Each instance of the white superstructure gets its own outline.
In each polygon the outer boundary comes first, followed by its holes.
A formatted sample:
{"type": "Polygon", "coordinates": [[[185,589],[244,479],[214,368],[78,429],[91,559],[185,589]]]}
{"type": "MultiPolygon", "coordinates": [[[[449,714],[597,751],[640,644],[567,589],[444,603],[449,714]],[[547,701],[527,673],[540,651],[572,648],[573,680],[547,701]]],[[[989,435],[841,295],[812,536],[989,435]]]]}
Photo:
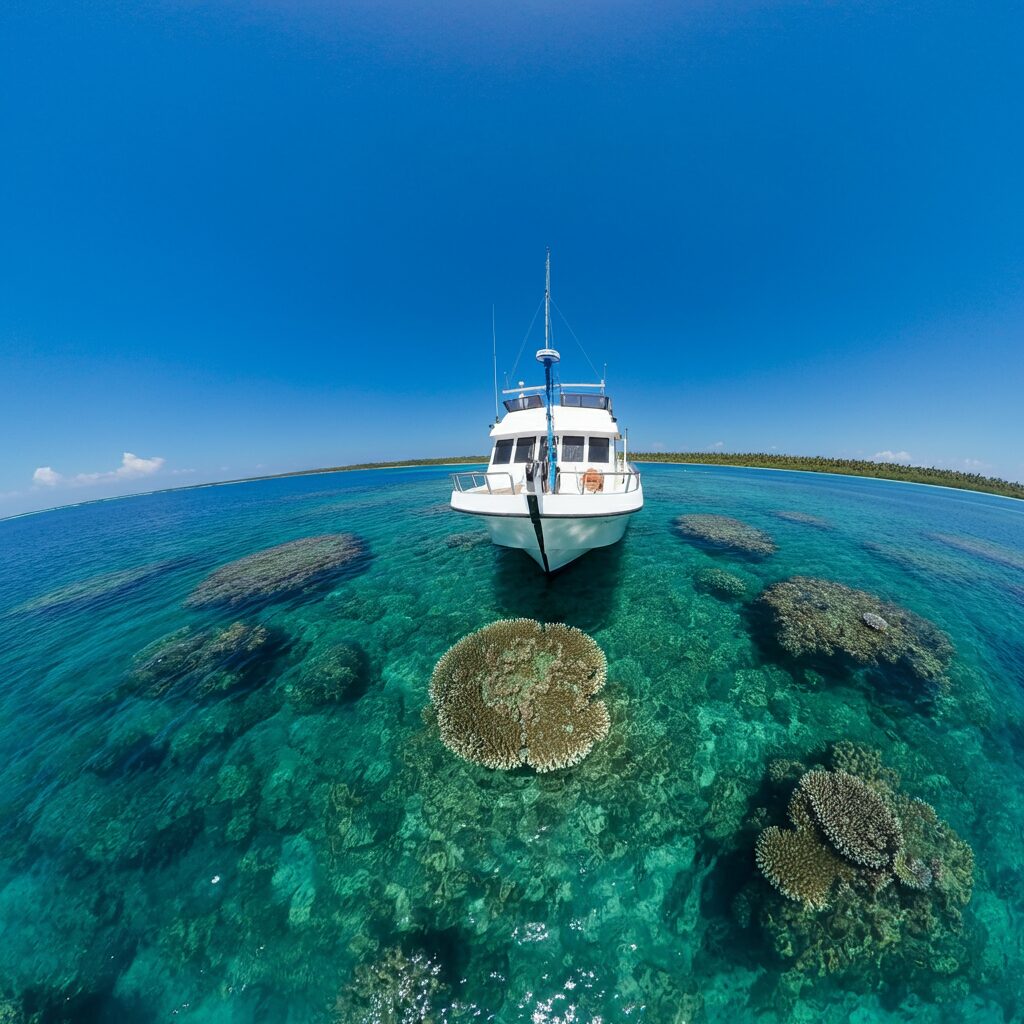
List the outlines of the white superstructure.
{"type": "Polygon", "coordinates": [[[643,507],[641,476],[626,460],[624,437],[613,414],[612,400],[605,392],[605,384],[561,384],[554,379],[553,369],[560,361],[559,353],[550,346],[550,256],[545,297],[545,346],[536,353],[545,370],[545,385],[507,389],[506,414],[491,428],[492,450],[486,472],[453,473],[452,509],[484,519],[494,543],[525,550],[547,572],[553,572],[593,548],[611,545],[622,538],[630,516],[643,507]]]}

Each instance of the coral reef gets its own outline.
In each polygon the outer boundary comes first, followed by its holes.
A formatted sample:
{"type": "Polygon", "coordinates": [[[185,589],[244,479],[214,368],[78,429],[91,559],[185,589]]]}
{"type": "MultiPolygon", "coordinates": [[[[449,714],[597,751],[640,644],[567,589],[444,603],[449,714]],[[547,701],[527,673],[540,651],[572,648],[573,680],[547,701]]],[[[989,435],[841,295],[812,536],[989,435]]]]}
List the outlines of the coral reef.
{"type": "Polygon", "coordinates": [[[830,892],[842,869],[842,862],[821,840],[816,830],[805,823],[794,830],[788,830],[772,825],[759,835],[755,852],[757,865],[764,875],[784,896],[818,909],[827,906],[830,892]]]}
{"type": "Polygon", "coordinates": [[[365,548],[361,540],[351,532],[306,537],[257,552],[221,567],[199,584],[185,602],[185,607],[234,606],[249,602],[263,602],[277,600],[300,592],[324,580],[343,568],[357,562],[365,555],[365,548]]]}
{"type": "Polygon", "coordinates": [[[913,977],[964,945],[961,909],[970,899],[973,885],[973,856],[970,848],[928,805],[899,791],[899,776],[883,768],[878,753],[845,741],[831,749],[830,768],[816,767],[804,773],[790,799],[787,811],[793,830],[772,825],[760,832],[755,845],[757,867],[782,897],[745,891],[735,904],[744,921],[751,920],[753,908],[766,938],[776,954],[799,970],[797,989],[821,975],[846,973],[856,966],[858,979],[875,989],[888,969],[894,978],[913,977]],[[850,774],[851,767],[865,772],[863,778],[850,774]]]}
{"type": "Polygon", "coordinates": [[[445,538],[445,547],[458,550],[469,550],[490,543],[490,537],[486,532],[478,530],[452,534],[445,538]]]}
{"type": "Polygon", "coordinates": [[[688,514],[677,517],[674,524],[677,531],[689,538],[698,540],[710,545],[731,549],[751,555],[762,556],[770,555],[777,550],[777,546],[769,534],[734,518],[715,514],[688,514]]]}
{"type": "Polygon", "coordinates": [[[800,788],[819,828],[840,855],[857,865],[878,869],[890,867],[896,854],[902,850],[903,838],[899,823],[881,798],[856,777],[845,772],[816,770],[807,773],[800,779],[800,788]]]}
{"type": "Polygon", "coordinates": [[[747,588],[746,583],[739,577],[722,569],[715,567],[707,567],[698,571],[694,577],[695,584],[698,589],[727,599],[732,598],[741,598],[746,594],[747,588]]]}
{"type": "Polygon", "coordinates": [[[888,665],[904,669],[920,680],[941,686],[946,683],[946,672],[954,652],[949,636],[927,619],[864,591],[854,589],[833,581],[801,576],[796,576],[766,588],[760,599],[772,614],[780,645],[792,656],[844,656],[862,665],[888,665]],[[878,627],[875,618],[885,621],[885,629],[878,627]]]}
{"type": "Polygon", "coordinates": [[[935,532],[926,535],[927,539],[940,543],[948,547],[1008,568],[1024,570],[1024,554],[989,541],[959,534],[935,532]]]}
{"type": "Polygon", "coordinates": [[[607,671],[606,657],[596,643],[583,631],[560,624],[543,624],[531,619],[500,620],[462,639],[440,658],[430,681],[430,694],[443,744],[462,758],[495,769],[507,770],[526,764],[542,773],[579,763],[608,732],[610,721],[604,701],[591,699],[604,687],[607,671]]]}
{"type": "Polygon", "coordinates": [[[368,668],[366,654],[359,645],[351,642],[342,642],[331,645],[319,653],[307,657],[298,669],[296,677],[285,685],[284,689],[289,703],[295,711],[310,712],[326,704],[358,699],[365,693],[368,681],[368,668]]]}
{"type": "Polygon", "coordinates": [[[270,630],[265,626],[237,621],[222,630],[194,631],[187,627],[156,640],[137,654],[129,671],[126,690],[155,699],[176,688],[187,689],[191,695],[199,698],[229,691],[248,681],[261,660],[276,651],[277,643],[270,630]]]}
{"type": "Polygon", "coordinates": [[[350,984],[339,997],[334,1016],[336,1024],[429,1024],[451,1019],[448,988],[441,979],[441,963],[420,951],[407,956],[400,948],[394,947],[387,950],[371,963],[358,965],[350,984]]]}
{"type": "Polygon", "coordinates": [[[777,518],[790,522],[813,527],[824,530],[829,530],[833,529],[832,524],[827,520],[821,517],[808,513],[798,511],[784,510],[778,510],[773,513],[777,518]]]}
{"type": "Polygon", "coordinates": [[[12,613],[32,613],[62,611],[72,608],[97,606],[121,596],[179,564],[180,560],[146,564],[132,568],[96,575],[64,585],[34,598],[12,609],[12,613]]]}

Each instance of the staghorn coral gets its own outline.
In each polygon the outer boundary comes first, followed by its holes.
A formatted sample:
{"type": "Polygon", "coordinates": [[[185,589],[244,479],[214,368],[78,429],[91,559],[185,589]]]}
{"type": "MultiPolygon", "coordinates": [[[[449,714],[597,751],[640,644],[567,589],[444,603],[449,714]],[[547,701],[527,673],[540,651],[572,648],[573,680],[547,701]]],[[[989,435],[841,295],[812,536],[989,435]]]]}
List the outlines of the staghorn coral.
{"type": "Polygon", "coordinates": [[[931,622],[912,612],[865,592],[828,580],[797,576],[768,587],[759,598],[772,614],[779,642],[788,653],[796,657],[812,656],[845,657],[864,665],[888,665],[907,670],[918,679],[938,685],[946,683],[945,674],[954,653],[949,637],[931,622]],[[864,620],[867,615],[885,620],[886,629],[876,628],[864,620]]]}
{"type": "Polygon", "coordinates": [[[774,553],[777,549],[775,542],[767,533],[731,517],[714,514],[690,514],[677,517],[674,526],[683,536],[715,546],[736,550],[750,555],[765,556],[774,553]]]}
{"type": "Polygon", "coordinates": [[[879,796],[856,777],[842,771],[815,770],[807,773],[800,779],[800,788],[819,828],[840,855],[860,866],[878,869],[890,867],[894,857],[902,850],[903,838],[900,823],[879,796]]]}
{"type": "Polygon", "coordinates": [[[306,537],[260,551],[220,567],[196,587],[184,603],[187,608],[200,608],[210,606],[234,606],[245,603],[273,601],[298,593],[322,581],[343,568],[359,561],[366,554],[363,542],[351,532],[306,537]]]}
{"type": "Polygon", "coordinates": [[[607,671],[606,657],[596,643],[583,631],[560,624],[542,624],[531,619],[500,620],[462,639],[442,656],[435,667],[429,687],[443,744],[462,758],[491,768],[508,770],[525,764],[542,773],[576,764],[609,732],[610,719],[604,701],[591,699],[604,687],[607,671]]]}
{"type": "Polygon", "coordinates": [[[274,652],[276,646],[271,633],[265,626],[238,621],[219,631],[209,630],[195,632],[187,627],[158,639],[137,654],[129,671],[127,689],[146,697],[157,698],[176,688],[186,688],[193,696],[204,697],[228,691],[248,680],[262,659],[274,652]]]}
{"type": "Polygon", "coordinates": [[[697,589],[725,598],[742,598],[746,593],[746,583],[738,576],[716,567],[706,567],[695,574],[694,579],[697,589]]]}
{"type": "Polygon", "coordinates": [[[293,709],[301,713],[312,711],[325,704],[357,699],[365,693],[367,686],[368,669],[366,654],[359,645],[351,642],[335,643],[318,654],[306,658],[299,668],[297,676],[284,687],[285,693],[293,709]]]}

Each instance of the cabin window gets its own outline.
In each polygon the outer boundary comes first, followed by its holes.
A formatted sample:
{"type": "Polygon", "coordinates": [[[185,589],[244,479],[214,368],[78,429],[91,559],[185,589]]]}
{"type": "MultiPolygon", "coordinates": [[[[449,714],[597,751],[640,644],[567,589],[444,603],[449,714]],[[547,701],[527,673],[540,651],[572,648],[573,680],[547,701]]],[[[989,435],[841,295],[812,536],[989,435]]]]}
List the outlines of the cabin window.
{"type": "Polygon", "coordinates": [[[562,392],[560,401],[563,407],[606,410],[611,411],[611,401],[610,396],[589,394],[569,393],[562,392]]]}
{"type": "Polygon", "coordinates": [[[512,454],[513,439],[502,439],[497,441],[495,445],[492,464],[495,465],[505,465],[510,463],[512,454]]]}
{"type": "Polygon", "coordinates": [[[505,400],[504,404],[508,412],[512,412],[521,411],[543,407],[543,401],[540,395],[531,395],[505,400]]]}
{"type": "Polygon", "coordinates": [[[584,437],[567,435],[562,437],[562,461],[567,462],[580,462],[584,461],[584,437]]]}
{"type": "Polygon", "coordinates": [[[608,463],[609,459],[609,449],[610,443],[609,438],[590,437],[589,442],[589,461],[595,463],[608,463]]]}
{"type": "Polygon", "coordinates": [[[542,461],[548,459],[548,439],[546,435],[542,435],[540,439],[539,458],[542,461]]]}
{"type": "Polygon", "coordinates": [[[516,442],[515,459],[515,463],[527,463],[532,461],[535,442],[535,437],[520,437],[516,442]]]}

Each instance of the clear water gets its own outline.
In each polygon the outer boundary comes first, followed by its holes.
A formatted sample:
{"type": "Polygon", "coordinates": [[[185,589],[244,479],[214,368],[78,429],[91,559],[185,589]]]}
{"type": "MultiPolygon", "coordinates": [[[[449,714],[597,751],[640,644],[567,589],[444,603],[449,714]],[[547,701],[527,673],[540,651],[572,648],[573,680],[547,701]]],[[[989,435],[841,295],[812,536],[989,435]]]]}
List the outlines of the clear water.
{"type": "Polygon", "coordinates": [[[527,556],[483,544],[475,522],[447,511],[447,470],[355,472],[177,492],[72,508],[0,523],[0,995],[10,1019],[97,1021],[297,1022],[326,1020],[355,969],[394,945],[435,956],[459,1002],[496,1021],[997,1021],[1019,1019],[1024,975],[1024,567],[1024,506],[1007,500],[887,482],[786,473],[652,466],[645,471],[647,506],[616,548],[592,553],[548,582],[527,556]],[[976,851],[975,896],[966,911],[963,961],[912,974],[817,979],[785,999],[786,968],[735,910],[734,894],[758,882],[751,858],[752,824],[769,759],[812,757],[840,738],[879,748],[909,793],[930,801],[976,851]],[[422,719],[431,667],[465,633],[509,615],[567,622],[590,632],[608,653],[612,735],[573,771],[543,776],[486,772],[453,758],[422,719]],[[183,626],[235,621],[239,614],[184,611],[182,601],[219,564],[302,535],[353,530],[369,544],[370,562],[323,589],[247,613],[284,637],[257,686],[201,702],[178,690],[149,699],[124,686],[132,657],[150,642],[183,626]],[[949,695],[923,700],[858,673],[807,674],[771,650],[747,604],[697,592],[693,573],[714,564],[744,577],[751,592],[793,573],[826,576],[891,598],[940,624],[958,648],[949,695]],[[339,640],[359,642],[369,662],[369,683],[360,698],[298,715],[284,694],[305,661],[339,640]],[[711,511],[737,516],[773,534],[780,550],[760,562],[704,551],[673,534],[674,515],[711,511]],[[937,532],[988,542],[986,554],[969,553],[932,538],[937,532]],[[811,513],[832,523],[830,531],[776,517],[777,510],[811,513]]]}

